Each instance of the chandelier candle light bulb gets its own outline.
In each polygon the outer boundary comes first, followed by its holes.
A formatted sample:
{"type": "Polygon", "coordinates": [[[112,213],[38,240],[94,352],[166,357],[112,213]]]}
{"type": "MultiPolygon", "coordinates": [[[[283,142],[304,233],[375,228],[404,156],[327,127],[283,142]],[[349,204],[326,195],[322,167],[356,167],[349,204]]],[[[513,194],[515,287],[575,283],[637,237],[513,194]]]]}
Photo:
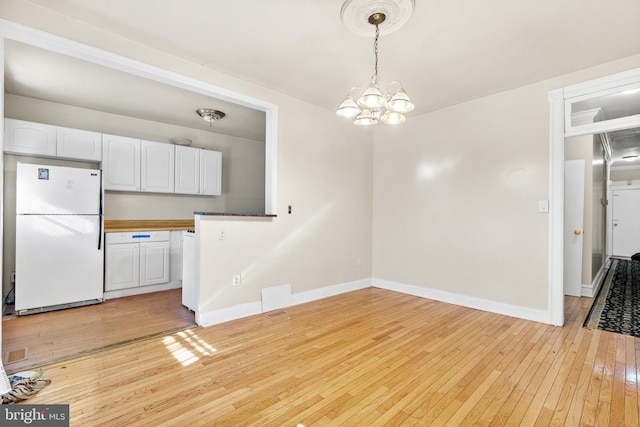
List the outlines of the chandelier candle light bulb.
{"type": "Polygon", "coordinates": [[[389,24],[386,28],[386,32],[393,31],[406,22],[414,7],[414,0],[347,0],[342,7],[341,15],[344,23],[358,34],[362,34],[362,29],[357,22],[350,22],[354,17],[359,18],[364,14],[368,14],[367,22],[375,27],[374,52],[375,60],[374,73],[368,86],[356,101],[350,93],[359,87],[353,87],[340,105],[336,113],[340,117],[354,119],[354,124],[362,126],[374,125],[381,121],[386,124],[391,125],[403,124],[406,120],[405,114],[413,110],[414,105],[402,86],[399,82],[393,81],[400,86],[393,96],[383,92],[380,88],[378,72],[378,44],[380,33],[380,26],[387,20],[389,24]],[[389,20],[387,15],[396,14],[389,20]],[[378,7],[382,10],[372,10],[378,7]]]}

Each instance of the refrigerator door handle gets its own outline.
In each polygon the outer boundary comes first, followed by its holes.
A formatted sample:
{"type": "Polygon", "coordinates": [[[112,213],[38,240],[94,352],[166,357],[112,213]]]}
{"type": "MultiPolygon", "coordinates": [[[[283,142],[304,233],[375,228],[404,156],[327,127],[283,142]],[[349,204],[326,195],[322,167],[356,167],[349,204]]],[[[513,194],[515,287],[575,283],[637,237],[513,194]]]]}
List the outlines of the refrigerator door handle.
{"type": "Polygon", "coordinates": [[[102,244],[102,232],[103,218],[102,214],[103,208],[103,179],[102,170],[100,170],[100,174],[99,195],[99,206],[98,217],[99,221],[98,234],[98,246],[97,248],[100,252],[102,244]]]}
{"type": "Polygon", "coordinates": [[[102,216],[99,216],[98,238],[98,246],[97,248],[99,252],[101,250],[102,242],[102,216]]]}

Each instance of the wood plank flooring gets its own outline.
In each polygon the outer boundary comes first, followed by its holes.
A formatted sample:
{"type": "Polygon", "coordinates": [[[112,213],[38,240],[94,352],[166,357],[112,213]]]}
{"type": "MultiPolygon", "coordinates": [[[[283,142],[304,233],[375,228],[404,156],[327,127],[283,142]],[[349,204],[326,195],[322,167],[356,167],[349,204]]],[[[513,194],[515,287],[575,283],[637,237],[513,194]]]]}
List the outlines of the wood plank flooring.
{"type": "Polygon", "coordinates": [[[71,425],[112,426],[136,425],[203,426],[460,426],[638,426],[639,420],[638,366],[640,339],[581,327],[592,299],[566,298],[567,325],[562,328],[492,314],[374,288],[370,288],[286,309],[286,313],[270,318],[260,315],[206,328],[195,328],[122,346],[44,367],[44,375],[53,381],[28,403],[70,403],[71,425]]]}
{"type": "Polygon", "coordinates": [[[181,304],[181,289],[164,291],[108,300],[101,304],[93,305],[18,317],[14,316],[3,317],[2,332],[2,349],[6,372],[14,372],[39,366],[76,355],[134,340],[158,333],[171,331],[195,325],[194,314],[181,304]],[[27,348],[27,359],[7,364],[5,354],[27,348]]]}

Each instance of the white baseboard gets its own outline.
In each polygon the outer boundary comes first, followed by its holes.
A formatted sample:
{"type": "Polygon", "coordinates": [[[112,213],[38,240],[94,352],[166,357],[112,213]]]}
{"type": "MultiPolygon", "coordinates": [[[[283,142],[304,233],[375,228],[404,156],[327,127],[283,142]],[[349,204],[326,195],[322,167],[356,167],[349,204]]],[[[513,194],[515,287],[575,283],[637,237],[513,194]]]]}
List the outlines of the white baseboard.
{"type": "Polygon", "coordinates": [[[104,300],[136,295],[173,289],[181,288],[181,281],[176,281],[163,284],[156,285],[142,286],[134,288],[123,289],[119,290],[105,291],[104,294],[104,300]]]}
{"type": "MultiPolygon", "coordinates": [[[[209,326],[263,313],[262,301],[256,301],[227,308],[200,313],[196,319],[196,323],[201,326],[209,326]]],[[[356,281],[333,285],[317,289],[292,294],[292,306],[325,298],[360,289],[371,287],[371,280],[368,278],[356,281]]]]}
{"type": "Polygon", "coordinates": [[[609,261],[605,263],[605,266],[601,267],[598,273],[594,279],[591,285],[582,285],[581,296],[586,297],[594,297],[598,292],[600,288],[609,269],[610,264],[611,260],[607,260],[609,261]]]}
{"type": "Polygon", "coordinates": [[[206,312],[199,312],[196,316],[196,323],[200,326],[211,326],[222,323],[262,313],[262,303],[260,300],[255,302],[251,302],[217,310],[214,310],[206,312]]]}
{"type": "Polygon", "coordinates": [[[582,284],[581,287],[581,297],[592,297],[596,294],[600,284],[602,269],[598,272],[598,274],[594,280],[593,283],[586,285],[588,284],[582,284]]]}
{"type": "Polygon", "coordinates": [[[309,302],[337,295],[365,288],[371,287],[371,278],[366,278],[355,281],[334,285],[308,291],[293,294],[292,305],[295,305],[309,302]]]}
{"type": "Polygon", "coordinates": [[[456,305],[494,313],[538,322],[542,323],[551,324],[551,318],[550,313],[546,310],[540,310],[492,301],[455,293],[412,285],[395,282],[377,278],[373,278],[372,281],[374,287],[385,289],[425,298],[456,305]]]}
{"type": "MultiPolygon", "coordinates": [[[[537,322],[551,324],[551,316],[547,310],[540,310],[492,301],[444,291],[411,285],[375,278],[368,278],[350,282],[342,283],[321,288],[292,294],[292,305],[302,304],[361,289],[367,288],[371,286],[447,303],[537,322]]],[[[196,319],[197,324],[201,326],[210,326],[262,313],[262,301],[256,301],[227,308],[199,313],[196,319]]]]}

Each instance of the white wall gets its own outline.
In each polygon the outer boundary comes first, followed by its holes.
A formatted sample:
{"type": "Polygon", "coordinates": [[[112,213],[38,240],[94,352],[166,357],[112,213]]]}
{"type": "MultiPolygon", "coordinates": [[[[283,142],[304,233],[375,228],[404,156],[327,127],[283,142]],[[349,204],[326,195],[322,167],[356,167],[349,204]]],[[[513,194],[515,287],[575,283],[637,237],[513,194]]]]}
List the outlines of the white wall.
{"type": "Polygon", "coordinates": [[[376,130],[374,146],[373,253],[373,274],[375,278],[401,286],[408,285],[423,289],[442,291],[459,295],[460,301],[472,298],[510,305],[514,316],[525,309],[548,310],[548,214],[537,212],[538,201],[549,199],[549,117],[548,94],[551,90],[640,66],[640,55],[464,103],[410,119],[400,128],[376,130]]]}
{"type": "Polygon", "coordinates": [[[294,297],[330,286],[358,284],[369,287],[371,272],[371,179],[372,157],[371,130],[358,128],[349,123],[340,122],[333,112],[293,100],[279,99],[278,184],[278,218],[264,220],[210,217],[198,217],[196,224],[202,263],[199,267],[200,295],[200,312],[206,324],[219,319],[218,315],[226,310],[242,312],[240,307],[248,305],[259,311],[261,289],[290,283],[294,297]],[[242,274],[242,286],[232,287],[233,274],[242,274]],[[225,240],[218,240],[220,230],[224,232],[225,240]],[[286,213],[290,204],[293,213],[286,213]]]}

